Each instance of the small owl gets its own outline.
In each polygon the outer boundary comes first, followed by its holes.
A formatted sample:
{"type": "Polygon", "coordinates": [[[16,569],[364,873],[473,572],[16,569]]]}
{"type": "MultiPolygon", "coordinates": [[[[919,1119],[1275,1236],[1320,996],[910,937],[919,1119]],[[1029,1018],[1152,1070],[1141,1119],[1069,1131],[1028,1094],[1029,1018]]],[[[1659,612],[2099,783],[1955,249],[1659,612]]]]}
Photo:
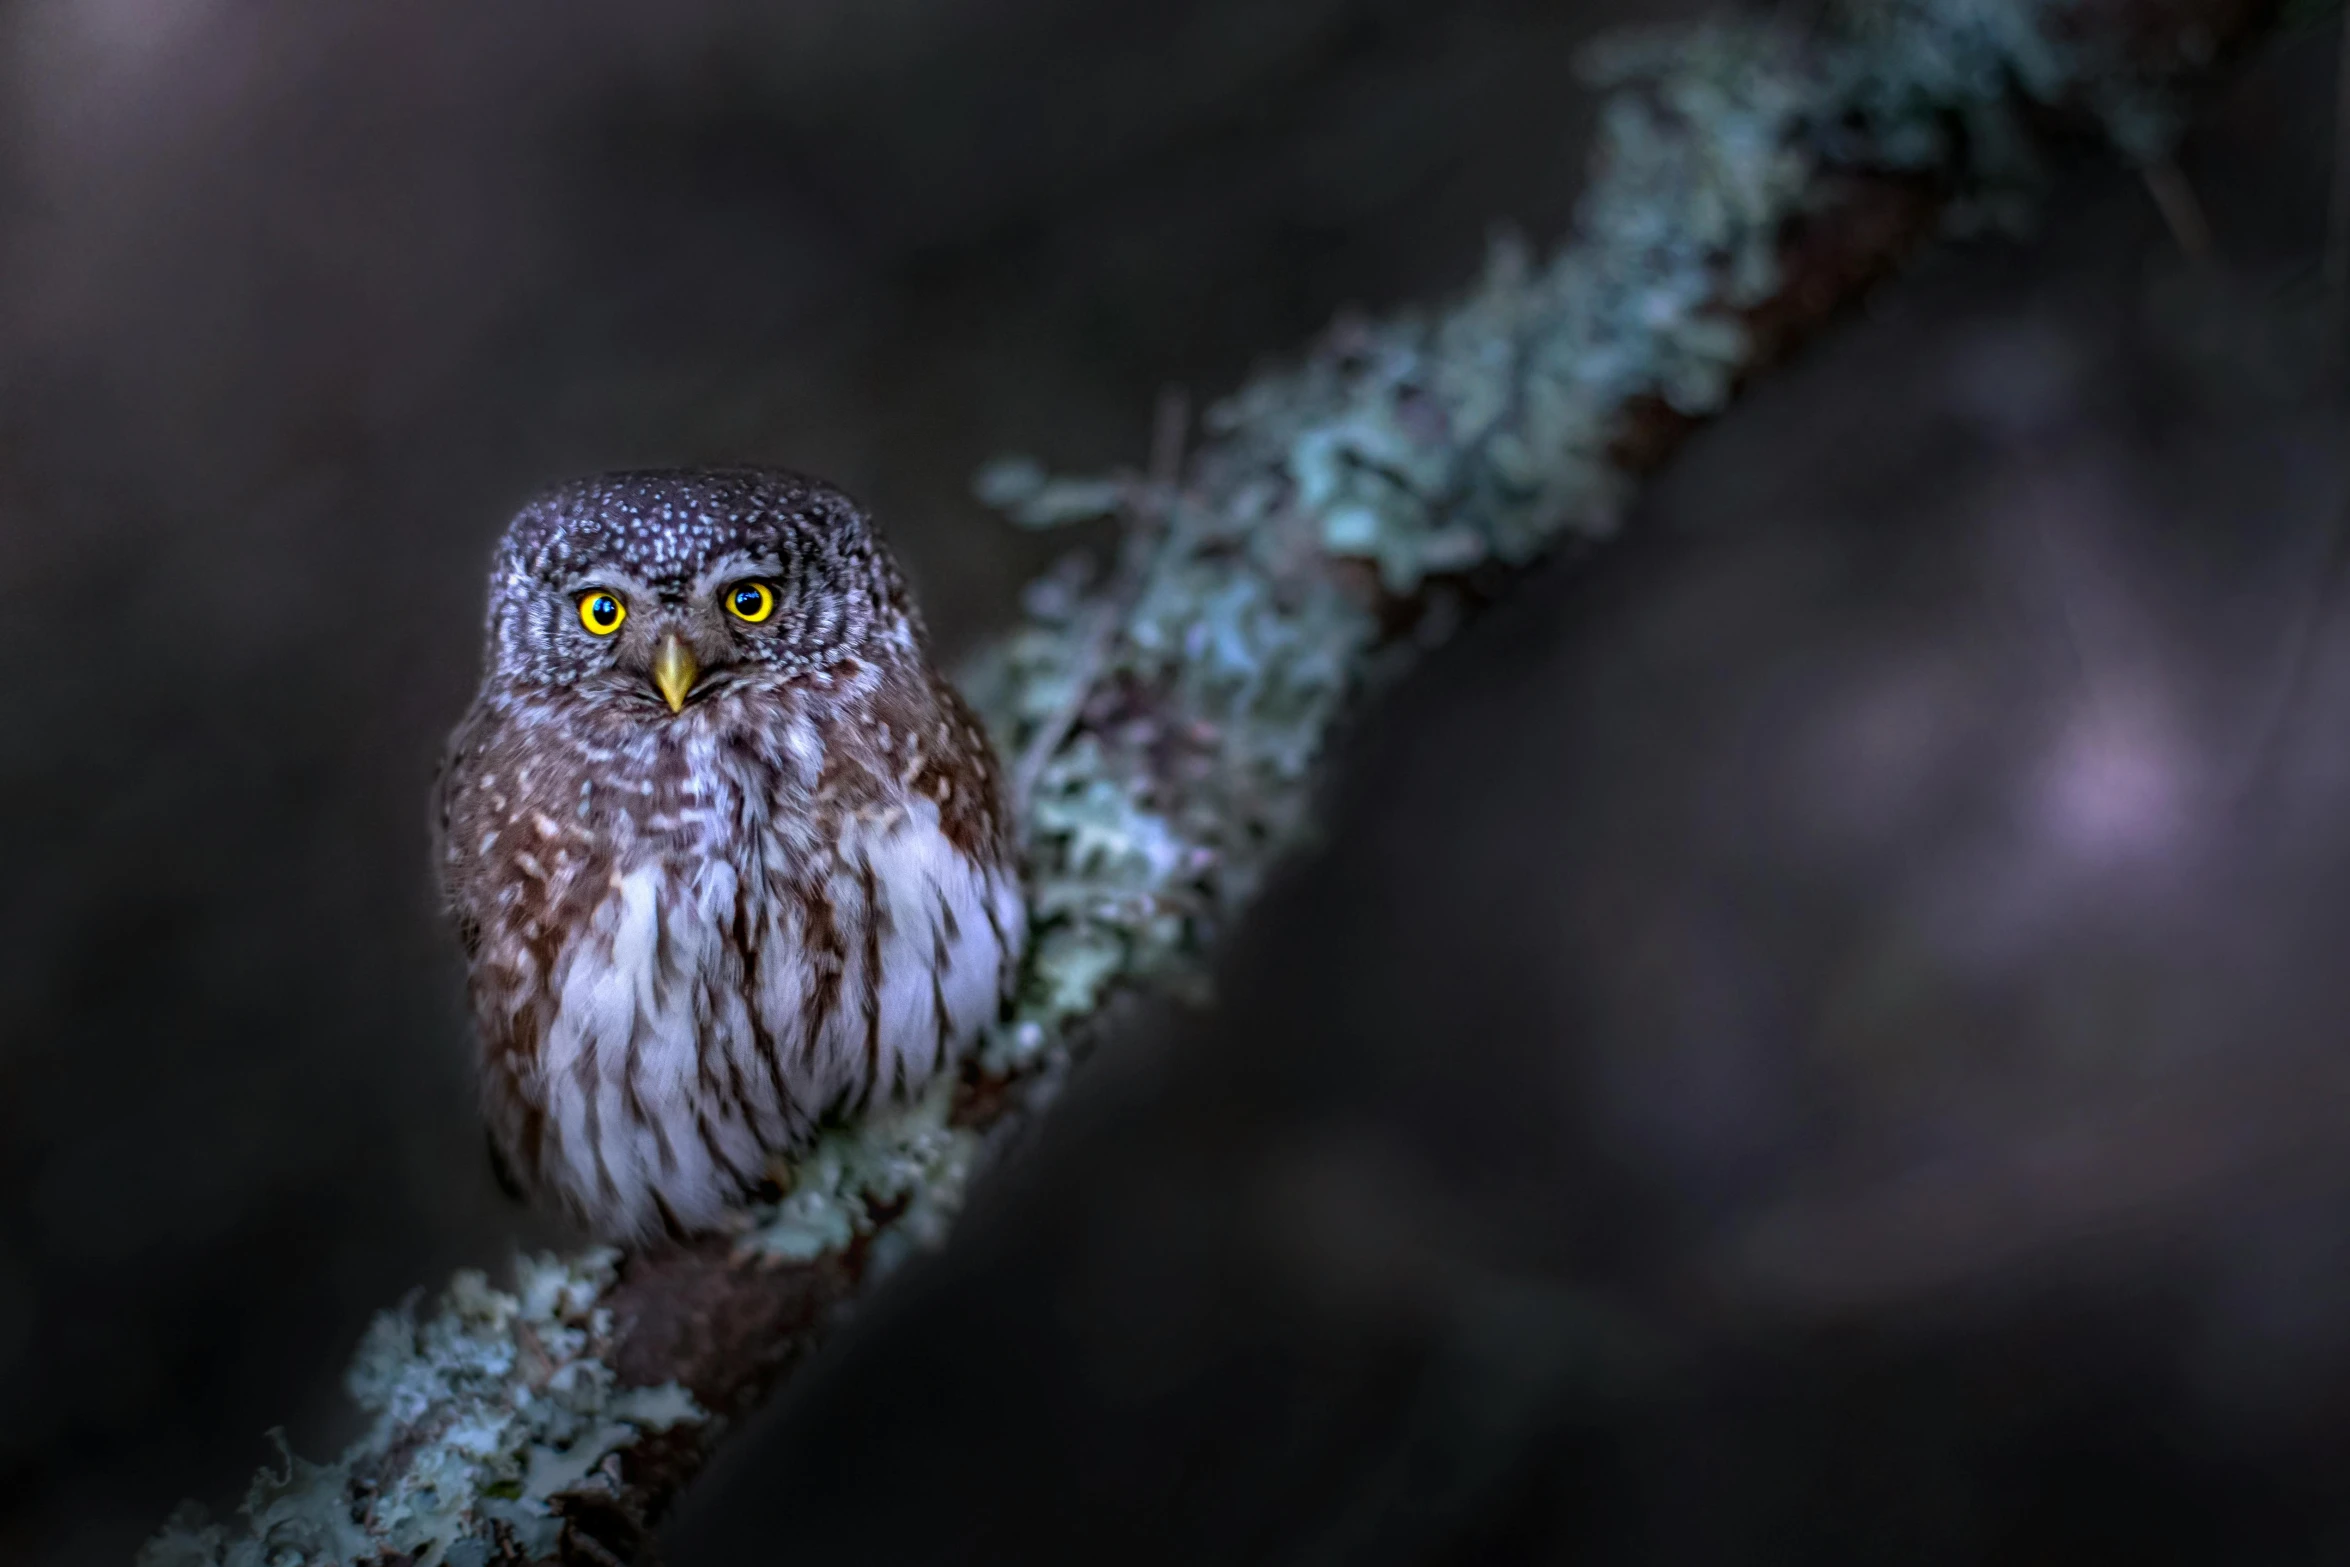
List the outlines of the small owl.
{"type": "Polygon", "coordinates": [[[492,1149],[513,1179],[616,1242],[707,1230],[766,1182],[770,1160],[804,1149],[821,1119],[911,1091],[952,1066],[999,1009],[1025,934],[1025,913],[999,771],[978,721],[931,664],[922,625],[891,557],[857,504],[826,484],[787,472],[744,468],[612,474],[555,488],[527,504],[506,529],[490,581],[485,679],[450,744],[439,797],[443,890],[467,954],[492,1149]]]}

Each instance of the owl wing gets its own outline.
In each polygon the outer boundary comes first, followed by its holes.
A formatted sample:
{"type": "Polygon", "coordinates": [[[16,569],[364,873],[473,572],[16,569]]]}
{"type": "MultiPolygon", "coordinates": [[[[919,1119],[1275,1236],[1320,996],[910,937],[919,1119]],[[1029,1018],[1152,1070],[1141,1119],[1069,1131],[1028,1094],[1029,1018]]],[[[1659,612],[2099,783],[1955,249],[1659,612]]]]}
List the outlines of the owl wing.
{"type": "Polygon", "coordinates": [[[469,961],[479,949],[479,928],[461,894],[462,856],[452,853],[453,829],[462,797],[471,790],[474,760],[479,756],[493,716],[478,702],[454,730],[441,758],[435,781],[432,818],[432,850],[444,913],[454,921],[469,961]]]}

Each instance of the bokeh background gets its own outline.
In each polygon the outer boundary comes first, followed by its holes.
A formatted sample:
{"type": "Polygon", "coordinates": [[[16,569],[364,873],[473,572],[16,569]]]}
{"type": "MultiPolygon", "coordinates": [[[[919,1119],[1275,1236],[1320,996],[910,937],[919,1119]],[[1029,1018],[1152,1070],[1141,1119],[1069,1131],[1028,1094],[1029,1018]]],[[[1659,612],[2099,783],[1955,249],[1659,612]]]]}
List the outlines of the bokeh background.
{"type": "MultiPolygon", "coordinates": [[[[2350,681],[2328,622],[2286,723],[2275,722],[2344,496],[2340,410],[2316,390],[2334,34],[2311,23],[2280,36],[2210,108],[2181,161],[2219,245],[2198,265],[2126,172],[2074,169],[2044,234],[1941,252],[1701,438],[1592,569],[1547,573],[1430,666],[1354,744],[1333,838],[1242,941],[1215,1023],[1162,1019],[1090,1083],[943,1261],[912,1276],[734,1453],[675,1533],[679,1561],[867,1551],[882,1559],[1516,1559],[1543,1547],[1768,1559],[1767,1541],[1949,1543],[1952,1560],[2121,1520],[2190,1560],[2247,1517],[2300,1546],[2331,1524],[2318,1474],[2344,1447],[2343,1162],[2329,1147],[2350,756],[2335,740],[2350,681]]],[[[370,1311],[550,1233],[497,1197],[481,1158],[453,955],[432,914],[424,806],[439,740],[469,693],[487,546],[522,494],[582,469],[736,456],[811,467],[874,505],[951,653],[997,626],[1057,542],[1012,533],[968,499],[977,463],[1010,448],[1076,467],[1140,462],[1161,384],[1213,394],[1349,307],[1392,308],[1464,282],[1497,222],[1549,240],[1570,218],[1590,116],[1568,62],[1592,31],[1677,9],[1635,0],[861,0],[318,7],[278,0],[19,0],[0,27],[0,597],[14,658],[0,747],[0,1561],[120,1562],[180,1496],[232,1500],[276,1423],[312,1452],[347,1434],[338,1370],[370,1311]]]]}

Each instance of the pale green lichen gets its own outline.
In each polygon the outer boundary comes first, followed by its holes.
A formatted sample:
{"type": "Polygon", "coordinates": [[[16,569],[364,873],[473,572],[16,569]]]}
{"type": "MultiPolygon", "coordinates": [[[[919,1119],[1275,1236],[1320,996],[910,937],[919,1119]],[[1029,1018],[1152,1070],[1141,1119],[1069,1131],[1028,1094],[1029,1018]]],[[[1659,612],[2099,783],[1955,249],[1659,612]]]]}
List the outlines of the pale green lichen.
{"type": "MultiPolygon", "coordinates": [[[[1036,934],[1012,1016],[988,1039],[982,1061],[999,1075],[1054,1067],[1115,989],[1196,989],[1217,935],[1310,828],[1311,777],[1340,713],[1384,667],[1377,608],[1331,569],[1332,557],[1362,562],[1388,595],[1418,595],[1435,579],[1529,560],[1570,536],[1603,537],[1621,515],[1630,482],[1608,456],[1625,406],[1647,398],[1694,416],[1722,407],[1751,354],[1736,314],[1777,288],[1777,242],[1836,166],[1931,173],[1976,220],[2011,210],[2037,176],[2018,101],[2087,103],[2127,153],[2155,151],[2173,123],[2161,98],[2052,25],[2063,0],[1841,0],[1804,37],[1757,20],[1611,38],[1581,63],[1605,91],[1597,166],[1572,241],[1541,266],[1518,243],[1499,243],[1480,282],[1447,310],[1340,328],[1295,368],[1259,377],[1213,409],[1138,588],[1106,650],[1088,631],[1099,602],[1066,570],[1031,588],[1022,625],[965,671],[965,686],[1010,756],[1087,694],[1078,725],[1040,770],[1024,822],[1036,934]]],[[[703,1418],[681,1390],[621,1389],[603,1358],[611,1253],[521,1262],[512,1294],[462,1273],[429,1319],[403,1309],[378,1319],[351,1374],[353,1395],[377,1417],[371,1433],[331,1466],[284,1457],[257,1479],[233,1528],[185,1509],[142,1555],[142,1567],[304,1567],[395,1552],[456,1567],[546,1554],[556,1546],[556,1496],[611,1484],[606,1460],[640,1433],[703,1418]]],[[[782,1200],[750,1215],[739,1248],[790,1262],[867,1241],[869,1271],[937,1238],[956,1212],[979,1142],[950,1123],[947,1088],[823,1137],[782,1200]]],[[[1057,478],[1031,459],[1004,459],[980,475],[980,494],[1025,527],[1107,516],[1134,494],[1129,478],[1057,478]]]]}
{"type": "Polygon", "coordinates": [[[371,1431],[332,1465],[307,1464],[281,1445],[281,1465],[258,1474],[242,1506],[243,1527],[212,1525],[187,1508],[140,1554],[140,1567],[276,1567],[357,1561],[393,1551],[423,1567],[483,1567],[497,1551],[534,1560],[554,1550],[560,1530],[556,1497],[611,1488],[604,1461],[647,1432],[705,1418],[690,1396],[676,1387],[622,1389],[601,1357],[613,1328],[600,1299],[613,1280],[617,1254],[598,1248],[576,1256],[519,1259],[514,1292],[495,1290],[479,1272],[459,1272],[433,1314],[420,1321],[410,1304],[378,1316],[356,1355],[346,1383],[356,1403],[376,1416],[371,1431]]]}
{"type": "Polygon", "coordinates": [[[793,1167],[791,1190],[777,1203],[760,1207],[737,1243],[738,1252],[784,1261],[806,1261],[847,1246],[859,1236],[875,1236],[874,1263],[886,1268],[908,1251],[939,1240],[957,1210],[980,1143],[975,1132],[948,1124],[955,1082],[944,1077],[908,1104],[880,1107],[856,1124],[827,1131],[793,1167]],[[887,1226],[877,1225],[877,1211],[892,1215],[887,1226]]]}

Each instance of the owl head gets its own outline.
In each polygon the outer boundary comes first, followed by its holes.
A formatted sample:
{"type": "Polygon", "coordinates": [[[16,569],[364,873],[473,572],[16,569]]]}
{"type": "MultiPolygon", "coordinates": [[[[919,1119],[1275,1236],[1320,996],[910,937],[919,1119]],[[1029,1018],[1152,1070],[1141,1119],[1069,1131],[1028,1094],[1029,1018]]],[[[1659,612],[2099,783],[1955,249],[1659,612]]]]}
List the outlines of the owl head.
{"type": "Polygon", "coordinates": [[[783,470],[747,468],[619,472],[563,484],[532,499],[508,525],[492,573],[488,629],[490,683],[511,689],[570,690],[611,702],[641,704],[648,720],[682,713],[689,705],[744,686],[769,688],[853,658],[915,648],[920,633],[894,563],[858,505],[824,482],[783,470]]]}

